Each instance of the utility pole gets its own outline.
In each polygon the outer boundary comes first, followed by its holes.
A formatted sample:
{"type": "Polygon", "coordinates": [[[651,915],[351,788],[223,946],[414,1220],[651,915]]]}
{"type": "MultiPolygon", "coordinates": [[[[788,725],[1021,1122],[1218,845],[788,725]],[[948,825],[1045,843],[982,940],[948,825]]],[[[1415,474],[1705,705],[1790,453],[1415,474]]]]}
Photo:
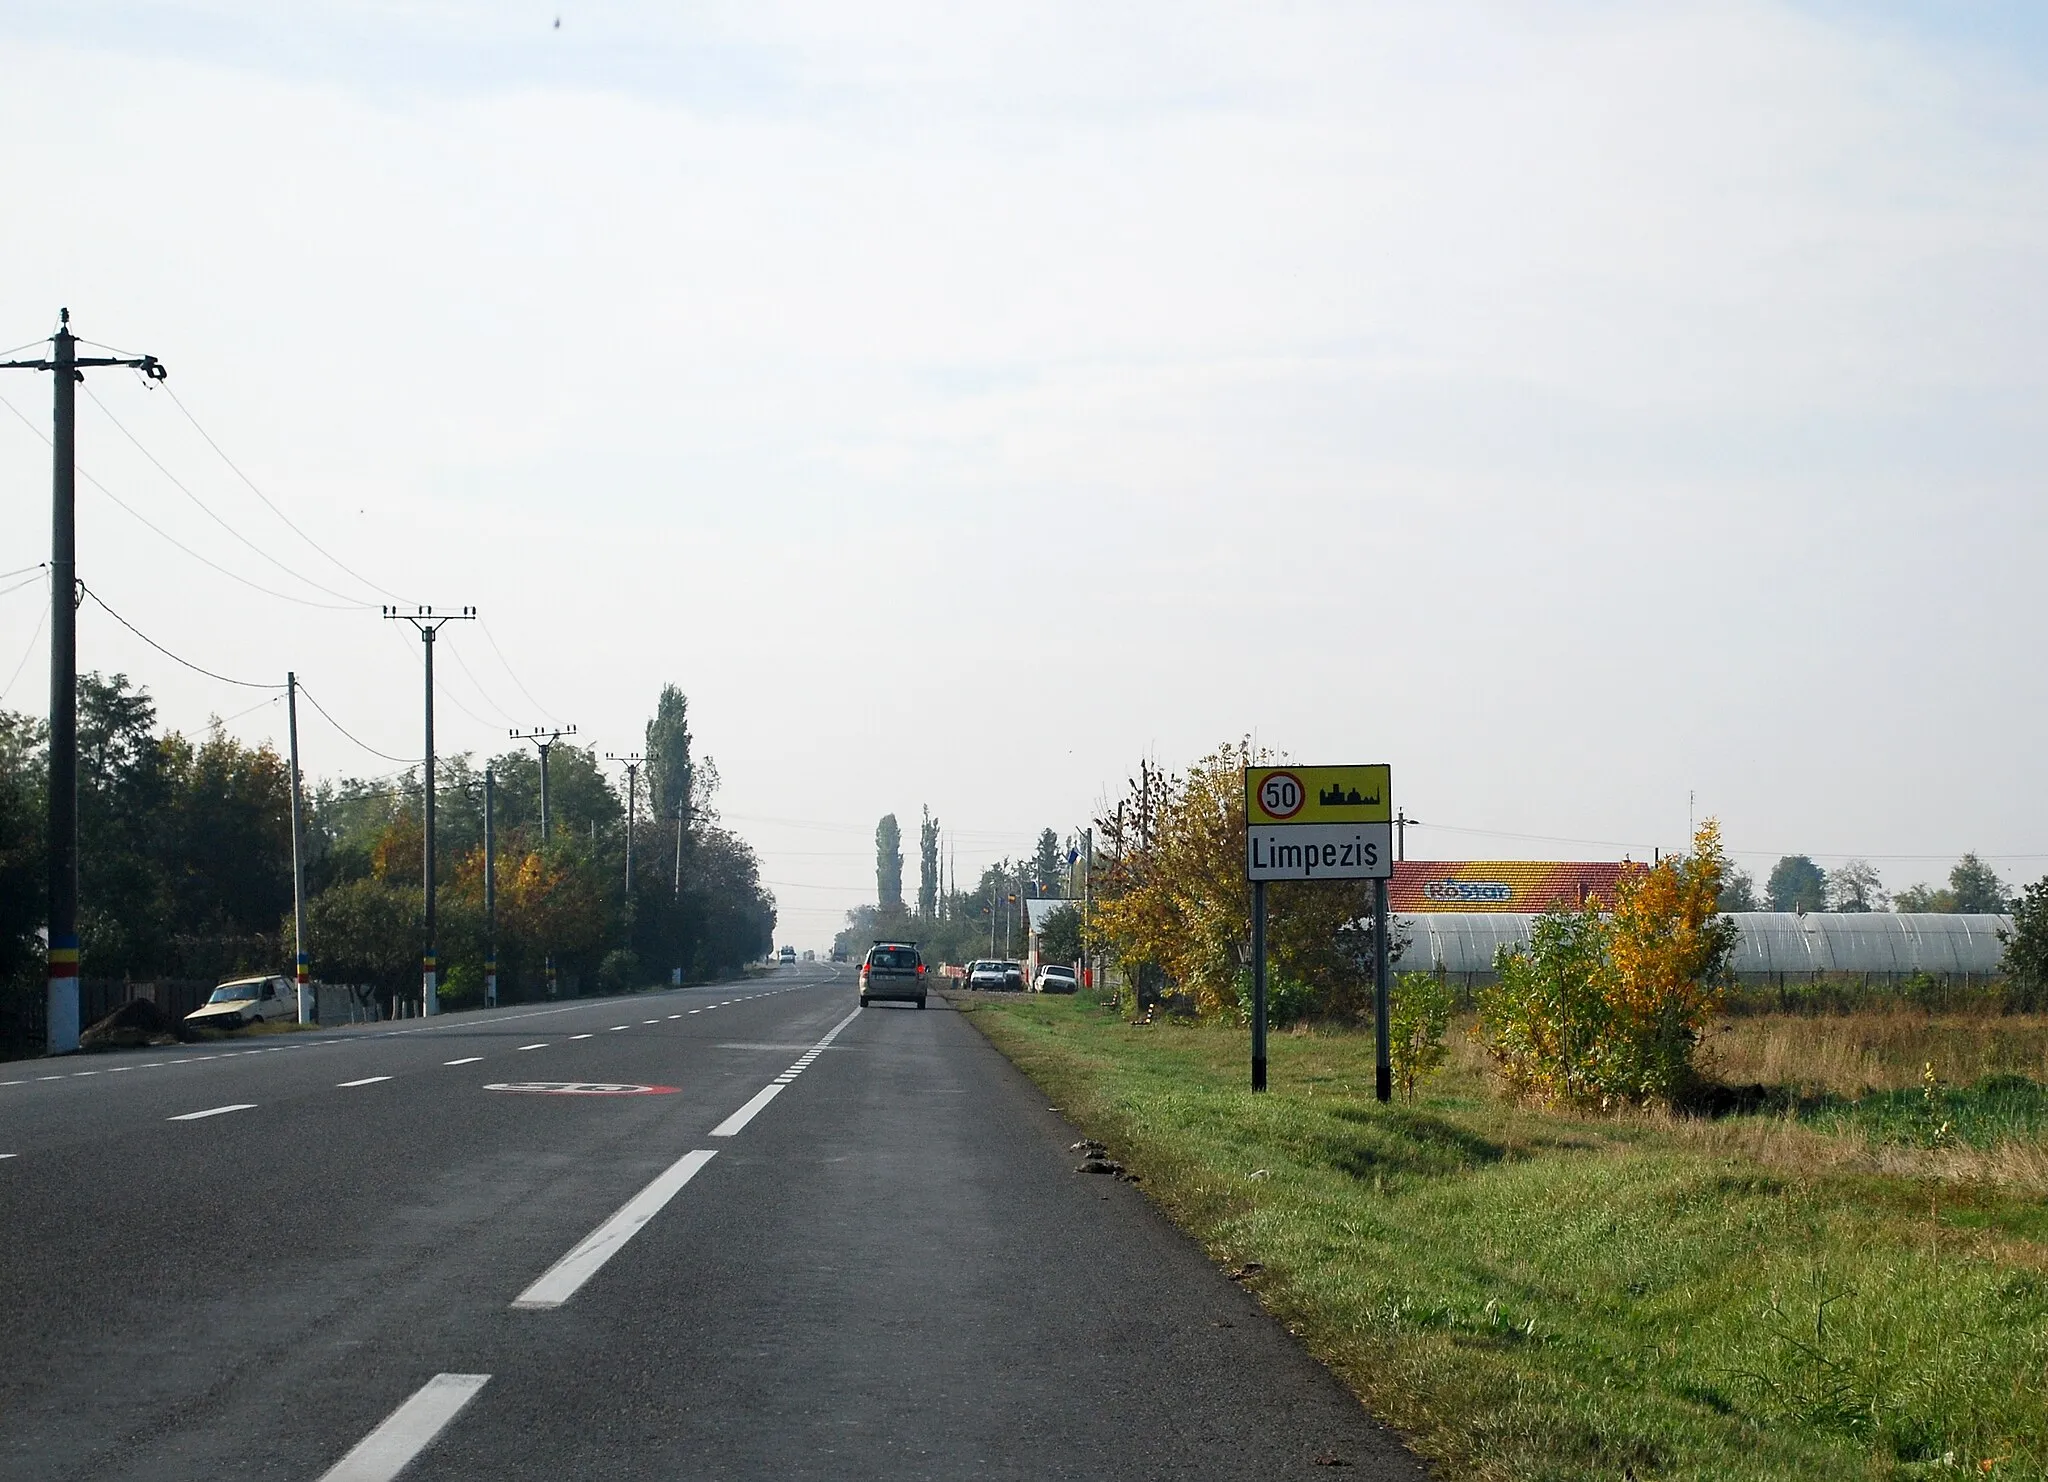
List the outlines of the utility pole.
{"type": "Polygon", "coordinates": [[[629,787],[624,881],[628,914],[632,909],[632,895],[636,815],[637,809],[637,774],[641,766],[654,758],[650,755],[637,753],[624,755],[607,753],[605,759],[622,763],[627,771],[629,787]]]}
{"type": "Polygon", "coordinates": [[[496,1007],[498,999],[495,910],[496,905],[494,816],[495,808],[495,779],[493,767],[487,765],[484,776],[484,892],[487,930],[485,970],[485,1007],[496,1007]]]}
{"type": "Polygon", "coordinates": [[[1409,826],[1421,826],[1421,821],[1406,816],[1404,812],[1398,810],[1394,821],[1397,839],[1397,862],[1405,861],[1405,828],[1409,826]]]}
{"type": "Polygon", "coordinates": [[[436,829],[433,656],[438,630],[450,621],[475,619],[477,609],[465,606],[458,614],[435,615],[431,607],[420,607],[408,615],[389,605],[382,610],[385,619],[411,622],[421,633],[425,655],[424,756],[424,883],[425,939],[422,961],[422,1015],[438,1015],[438,966],[436,948],[436,829]]]}
{"type": "Polygon", "coordinates": [[[0,362],[0,368],[53,372],[51,617],[48,814],[47,1053],[76,1052],[80,1034],[78,906],[76,668],[77,585],[75,499],[76,388],[85,368],[131,367],[157,382],[168,373],[155,357],[84,357],[77,355],[77,340],[69,326],[69,309],[63,307],[49,358],[0,362]]]}
{"type": "Polygon", "coordinates": [[[532,741],[536,746],[539,757],[541,842],[545,845],[550,837],[550,817],[548,784],[549,756],[552,749],[563,737],[576,735],[576,726],[549,728],[536,727],[524,732],[513,730],[507,733],[510,738],[532,741]]]}
{"type": "Polygon", "coordinates": [[[1082,889],[1082,978],[1084,986],[1093,989],[1091,956],[1088,949],[1092,899],[1091,894],[1092,828],[1083,830],[1081,883],[1082,889]]]}
{"type": "Polygon", "coordinates": [[[297,1021],[302,1025],[317,1022],[317,1004],[312,995],[309,973],[309,941],[306,911],[302,785],[296,721],[296,672],[288,672],[287,688],[291,794],[290,809],[294,895],[295,946],[296,950],[297,1021]]]}
{"type": "MultiPolygon", "coordinates": [[[[548,786],[550,752],[563,737],[576,734],[576,726],[550,728],[536,727],[524,732],[513,730],[508,732],[509,738],[527,740],[536,745],[539,757],[541,843],[544,847],[549,841],[550,829],[549,791],[548,786]]],[[[545,956],[545,971],[548,997],[555,998],[558,988],[555,958],[550,950],[545,956]]]]}
{"type": "Polygon", "coordinates": [[[676,812],[676,842],[673,899],[680,903],[683,866],[683,854],[687,808],[679,806],[676,812]]]}

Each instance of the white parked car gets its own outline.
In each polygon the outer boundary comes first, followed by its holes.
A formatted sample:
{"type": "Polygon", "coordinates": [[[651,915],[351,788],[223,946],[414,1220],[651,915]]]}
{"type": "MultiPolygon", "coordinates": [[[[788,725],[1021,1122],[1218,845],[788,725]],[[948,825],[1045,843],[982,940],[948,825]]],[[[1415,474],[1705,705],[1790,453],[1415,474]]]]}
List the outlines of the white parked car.
{"type": "Polygon", "coordinates": [[[186,1016],[187,1023],[209,1028],[228,1029],[273,1019],[297,1019],[296,987],[291,980],[277,974],[233,979],[218,985],[205,1005],[186,1016]]]}
{"type": "Polygon", "coordinates": [[[1078,980],[1073,968],[1067,965],[1049,964],[1040,967],[1032,984],[1032,991],[1042,993],[1070,994],[1078,991],[1078,980]]]}

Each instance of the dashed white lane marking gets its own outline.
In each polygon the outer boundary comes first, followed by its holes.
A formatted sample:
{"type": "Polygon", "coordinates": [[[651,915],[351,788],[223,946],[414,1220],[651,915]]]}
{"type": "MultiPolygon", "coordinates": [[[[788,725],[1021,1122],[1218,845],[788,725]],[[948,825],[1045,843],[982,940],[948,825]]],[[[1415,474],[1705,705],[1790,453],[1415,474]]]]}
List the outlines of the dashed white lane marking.
{"type": "Polygon", "coordinates": [[[680,1014],[671,1014],[666,1017],[670,1020],[677,1020],[683,1016],[680,1014]]]}
{"type": "Polygon", "coordinates": [[[18,1157],[18,1154],[12,1153],[0,1153],[0,1160],[12,1159],[18,1157]]]}
{"type": "Polygon", "coordinates": [[[392,1077],[388,1075],[375,1075],[338,1083],[336,1088],[355,1088],[390,1080],[392,1077]]]}
{"type": "Polygon", "coordinates": [[[70,1073],[74,1077],[91,1076],[101,1074],[99,1070],[92,1070],[70,1073]]]}
{"type": "Polygon", "coordinates": [[[479,1056],[471,1056],[451,1060],[442,1063],[446,1066],[457,1066],[480,1062],[485,1057],[479,1056]]]}
{"type": "Polygon", "coordinates": [[[593,1033],[580,1033],[570,1036],[571,1041],[588,1039],[593,1037],[593,1033]]]}
{"type": "Polygon", "coordinates": [[[491,1379],[490,1374],[438,1374],[400,1406],[332,1468],[322,1475],[320,1482],[390,1482],[444,1430],[491,1379]]]}
{"type": "Polygon", "coordinates": [[[57,1081],[66,1078],[65,1076],[44,1076],[36,1078],[41,1082],[57,1081]]]}
{"type": "Polygon", "coordinates": [[[517,1297],[512,1305],[515,1309],[542,1310],[557,1308],[580,1288],[681,1190],[716,1154],[711,1150],[692,1150],[666,1169],[517,1297]]]}
{"type": "Polygon", "coordinates": [[[692,1009],[686,1012],[690,1014],[695,1014],[701,1012],[701,1009],[692,1009]]]}
{"type": "Polygon", "coordinates": [[[813,1046],[788,1069],[710,1132],[712,1137],[728,1137],[736,1135],[820,1054],[831,1045],[833,1041],[862,1011],[857,1007],[813,1046]]]}
{"type": "Polygon", "coordinates": [[[532,1044],[524,1045],[517,1048],[521,1051],[528,1051],[548,1047],[548,1042],[538,1042],[532,1044]]]}
{"type": "Polygon", "coordinates": [[[620,1032],[629,1030],[631,1026],[627,1025],[619,1025],[617,1026],[611,1026],[607,1032],[620,1032]]]}
{"type": "Polygon", "coordinates": [[[644,1026],[649,1026],[658,1025],[661,1021],[658,1019],[651,1019],[646,1021],[642,1021],[644,1026]]]}
{"type": "Polygon", "coordinates": [[[239,1103],[171,1116],[166,1120],[177,1121],[194,1121],[248,1109],[255,1109],[256,1103],[239,1103]]]}
{"type": "Polygon", "coordinates": [[[0,1081],[0,1086],[11,1086],[25,1084],[26,1082],[22,1080],[10,1080],[8,1081],[0,1081]]]}

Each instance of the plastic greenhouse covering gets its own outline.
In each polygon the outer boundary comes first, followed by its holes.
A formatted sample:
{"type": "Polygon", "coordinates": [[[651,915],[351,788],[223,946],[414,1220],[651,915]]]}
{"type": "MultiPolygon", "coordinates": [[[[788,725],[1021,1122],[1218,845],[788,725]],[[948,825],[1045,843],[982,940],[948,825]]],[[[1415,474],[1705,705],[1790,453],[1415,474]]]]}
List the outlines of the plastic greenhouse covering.
{"type": "MultiPolygon", "coordinates": [[[[2007,915],[1924,913],[1730,913],[1740,932],[1731,967],[1740,981],[1819,976],[1902,977],[1921,972],[1940,979],[1997,977],[2004,948],[1997,932],[2011,929],[2013,919],[2007,915]]],[[[1534,915],[1497,912],[1427,912],[1399,916],[1409,944],[1396,965],[1399,970],[1439,971],[1464,981],[1491,980],[1496,949],[1527,944],[1534,915]]]]}

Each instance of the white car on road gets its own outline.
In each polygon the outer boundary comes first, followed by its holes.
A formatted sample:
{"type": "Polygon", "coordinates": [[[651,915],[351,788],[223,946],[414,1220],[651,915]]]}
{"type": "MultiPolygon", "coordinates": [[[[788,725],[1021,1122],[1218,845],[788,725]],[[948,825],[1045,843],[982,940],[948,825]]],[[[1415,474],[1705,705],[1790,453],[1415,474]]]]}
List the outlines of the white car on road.
{"type": "Polygon", "coordinates": [[[290,980],[278,975],[233,979],[218,985],[205,1005],[186,1016],[185,1023],[202,1027],[231,1029],[266,1020],[297,1017],[296,989],[290,980]]]}

